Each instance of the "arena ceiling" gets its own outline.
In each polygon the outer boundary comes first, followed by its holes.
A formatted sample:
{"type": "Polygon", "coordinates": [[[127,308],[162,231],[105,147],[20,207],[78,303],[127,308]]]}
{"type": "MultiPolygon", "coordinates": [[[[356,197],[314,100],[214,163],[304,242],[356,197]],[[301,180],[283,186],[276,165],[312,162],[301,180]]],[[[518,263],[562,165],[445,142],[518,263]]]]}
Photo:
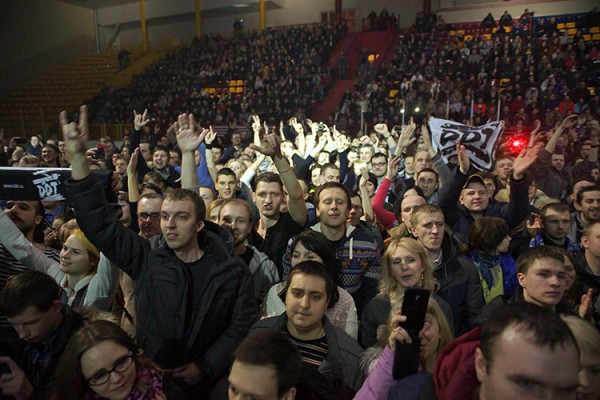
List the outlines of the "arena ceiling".
{"type": "MultiPolygon", "coordinates": [[[[234,15],[242,13],[259,12],[258,0],[201,0],[201,7],[204,17],[214,17],[234,15]]],[[[139,0],[58,0],[63,2],[80,6],[92,9],[101,9],[139,2],[139,0]]],[[[285,0],[266,0],[265,5],[267,10],[279,9],[283,7],[285,0]]],[[[147,0],[146,4],[152,1],[171,1],[169,0],[147,0]]],[[[188,0],[193,8],[194,0],[188,0]]]]}

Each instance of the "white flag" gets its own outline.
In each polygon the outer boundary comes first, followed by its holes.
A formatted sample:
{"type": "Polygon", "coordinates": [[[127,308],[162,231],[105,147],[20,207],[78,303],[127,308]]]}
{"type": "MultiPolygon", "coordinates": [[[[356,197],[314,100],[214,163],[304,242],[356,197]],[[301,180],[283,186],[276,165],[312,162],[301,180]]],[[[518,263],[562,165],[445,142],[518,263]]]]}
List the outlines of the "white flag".
{"type": "Polygon", "coordinates": [[[493,163],[498,141],[503,131],[504,126],[503,122],[494,122],[477,127],[473,127],[452,121],[435,118],[430,118],[429,123],[430,130],[433,142],[439,151],[442,158],[447,164],[449,158],[456,156],[456,144],[459,142],[464,145],[468,153],[472,165],[479,170],[491,170],[493,163]]]}

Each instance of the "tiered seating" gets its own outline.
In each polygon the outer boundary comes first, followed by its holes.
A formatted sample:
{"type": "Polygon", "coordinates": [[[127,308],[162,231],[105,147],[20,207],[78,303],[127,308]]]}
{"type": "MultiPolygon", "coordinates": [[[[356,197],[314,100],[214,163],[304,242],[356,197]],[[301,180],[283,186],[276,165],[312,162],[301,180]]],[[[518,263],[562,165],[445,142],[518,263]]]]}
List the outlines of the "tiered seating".
{"type": "MultiPolygon", "coordinates": [[[[115,53],[95,54],[84,57],[64,67],[57,71],[44,76],[12,93],[0,103],[0,126],[10,131],[20,131],[21,121],[25,122],[26,130],[41,130],[43,126],[52,125],[56,120],[56,116],[61,110],[77,108],[82,102],[91,97],[99,91],[106,79],[112,76],[118,72],[117,57],[115,53]],[[39,125],[34,123],[39,121],[39,125]]],[[[39,131],[27,133],[41,133],[39,131]]]]}

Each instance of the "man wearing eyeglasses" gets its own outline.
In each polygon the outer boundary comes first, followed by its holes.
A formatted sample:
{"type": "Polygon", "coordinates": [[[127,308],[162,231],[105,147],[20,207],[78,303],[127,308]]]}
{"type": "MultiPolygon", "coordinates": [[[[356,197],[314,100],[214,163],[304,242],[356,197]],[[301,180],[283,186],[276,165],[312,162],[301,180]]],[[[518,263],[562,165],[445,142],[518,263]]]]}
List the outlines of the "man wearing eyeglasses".
{"type": "Polygon", "coordinates": [[[140,236],[145,239],[148,240],[155,236],[159,236],[161,234],[160,219],[161,208],[163,201],[163,197],[156,193],[149,193],[142,195],[138,203],[137,219],[140,230],[140,236]]]}

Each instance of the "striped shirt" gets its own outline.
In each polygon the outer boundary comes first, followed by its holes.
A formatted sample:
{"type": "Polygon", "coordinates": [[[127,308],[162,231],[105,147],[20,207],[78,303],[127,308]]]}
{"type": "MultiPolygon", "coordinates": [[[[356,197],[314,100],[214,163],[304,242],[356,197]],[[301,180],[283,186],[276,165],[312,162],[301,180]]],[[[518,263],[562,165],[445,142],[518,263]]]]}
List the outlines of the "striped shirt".
{"type": "Polygon", "coordinates": [[[303,362],[311,368],[318,370],[322,362],[326,359],[328,351],[328,345],[326,336],[324,335],[320,338],[312,340],[301,340],[291,335],[286,326],[284,329],[284,333],[289,340],[299,349],[303,362]]]}

